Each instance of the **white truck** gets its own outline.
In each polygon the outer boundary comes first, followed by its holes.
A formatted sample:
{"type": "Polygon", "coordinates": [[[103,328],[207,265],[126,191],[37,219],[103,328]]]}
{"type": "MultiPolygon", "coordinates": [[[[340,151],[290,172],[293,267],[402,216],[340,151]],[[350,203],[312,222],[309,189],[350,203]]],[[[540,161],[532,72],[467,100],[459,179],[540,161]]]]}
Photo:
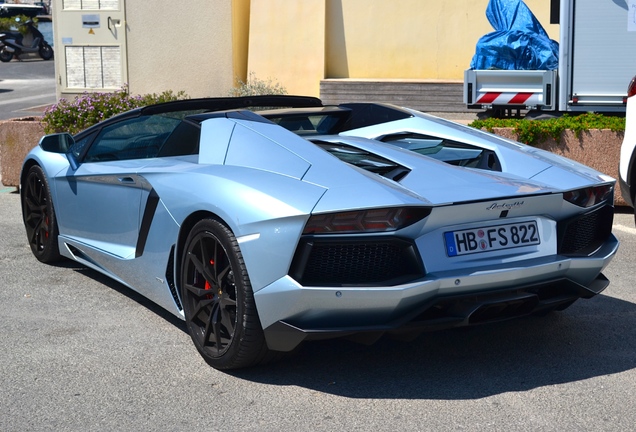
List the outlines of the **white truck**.
{"type": "Polygon", "coordinates": [[[557,70],[466,70],[464,76],[464,102],[468,108],[486,109],[495,111],[532,110],[563,112],[591,111],[602,112],[625,112],[627,87],[631,79],[636,73],[636,0],[560,0],[559,13],[560,34],[559,39],[559,61],[557,70]]]}

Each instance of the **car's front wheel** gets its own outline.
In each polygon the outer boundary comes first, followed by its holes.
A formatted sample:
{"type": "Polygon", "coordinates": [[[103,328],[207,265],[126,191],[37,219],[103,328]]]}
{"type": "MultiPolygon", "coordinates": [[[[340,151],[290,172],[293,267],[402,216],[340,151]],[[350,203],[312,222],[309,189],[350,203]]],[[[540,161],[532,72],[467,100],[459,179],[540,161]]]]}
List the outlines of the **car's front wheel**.
{"type": "Polygon", "coordinates": [[[197,349],[206,361],[215,368],[223,370],[253,366],[266,360],[269,354],[258,316],[248,275],[237,240],[230,229],[216,219],[204,219],[197,223],[188,235],[183,251],[180,283],[187,328],[197,349]]]}
{"type": "Polygon", "coordinates": [[[21,191],[23,220],[32,252],[39,261],[46,263],[54,262],[60,259],[58,240],[58,228],[49,186],[42,168],[35,164],[28,171],[21,191]]]}

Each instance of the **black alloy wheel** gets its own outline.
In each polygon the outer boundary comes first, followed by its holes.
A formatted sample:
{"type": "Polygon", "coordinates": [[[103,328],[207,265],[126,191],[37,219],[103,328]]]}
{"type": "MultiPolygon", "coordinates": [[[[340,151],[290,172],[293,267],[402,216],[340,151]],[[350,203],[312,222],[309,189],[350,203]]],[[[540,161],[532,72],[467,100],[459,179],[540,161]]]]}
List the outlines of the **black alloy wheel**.
{"type": "Polygon", "coordinates": [[[225,370],[252,366],[266,361],[269,353],[260,324],[247,271],[236,239],[231,231],[217,219],[204,219],[196,224],[188,235],[183,252],[181,271],[181,291],[187,327],[194,343],[202,357],[214,368],[225,370]]]}
{"type": "Polygon", "coordinates": [[[46,263],[54,262],[60,259],[58,240],[58,228],[50,191],[44,172],[40,166],[34,165],[29,170],[21,191],[23,219],[31,249],[35,257],[40,261],[46,263]]]}

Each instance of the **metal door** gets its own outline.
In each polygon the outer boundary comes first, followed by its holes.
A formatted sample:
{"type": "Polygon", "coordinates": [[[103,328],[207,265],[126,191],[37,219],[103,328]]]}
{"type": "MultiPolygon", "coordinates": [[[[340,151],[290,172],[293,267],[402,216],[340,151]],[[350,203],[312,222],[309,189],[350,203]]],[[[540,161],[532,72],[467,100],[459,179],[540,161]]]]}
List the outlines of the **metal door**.
{"type": "Polygon", "coordinates": [[[81,93],[85,91],[107,91],[119,89],[127,83],[125,0],[59,0],[54,3],[54,24],[56,57],[58,76],[58,94],[72,93],[81,93]]]}
{"type": "Polygon", "coordinates": [[[578,108],[588,110],[591,104],[598,110],[625,110],[623,101],[629,82],[636,70],[636,58],[633,54],[636,43],[636,31],[630,27],[628,2],[615,0],[575,0],[573,13],[572,64],[571,86],[569,89],[568,102],[573,110],[578,108]]]}
{"type": "Polygon", "coordinates": [[[119,258],[126,259],[134,258],[139,234],[141,195],[142,197],[141,180],[134,172],[138,167],[138,161],[114,161],[110,162],[84,163],[74,172],[61,172],[55,177],[57,199],[65,204],[57,209],[60,234],[64,236],[119,258]]]}

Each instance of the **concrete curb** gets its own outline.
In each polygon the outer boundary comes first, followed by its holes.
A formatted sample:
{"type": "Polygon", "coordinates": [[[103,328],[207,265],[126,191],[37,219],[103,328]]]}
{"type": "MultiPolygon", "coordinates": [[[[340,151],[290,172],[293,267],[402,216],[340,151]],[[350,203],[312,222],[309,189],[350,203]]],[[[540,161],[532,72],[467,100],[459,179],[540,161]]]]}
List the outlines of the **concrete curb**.
{"type": "Polygon", "coordinates": [[[2,121],[0,124],[0,176],[3,186],[10,186],[17,187],[19,184],[19,175],[22,162],[29,151],[36,146],[40,139],[44,134],[44,127],[40,121],[40,117],[28,117],[2,121]]]}

